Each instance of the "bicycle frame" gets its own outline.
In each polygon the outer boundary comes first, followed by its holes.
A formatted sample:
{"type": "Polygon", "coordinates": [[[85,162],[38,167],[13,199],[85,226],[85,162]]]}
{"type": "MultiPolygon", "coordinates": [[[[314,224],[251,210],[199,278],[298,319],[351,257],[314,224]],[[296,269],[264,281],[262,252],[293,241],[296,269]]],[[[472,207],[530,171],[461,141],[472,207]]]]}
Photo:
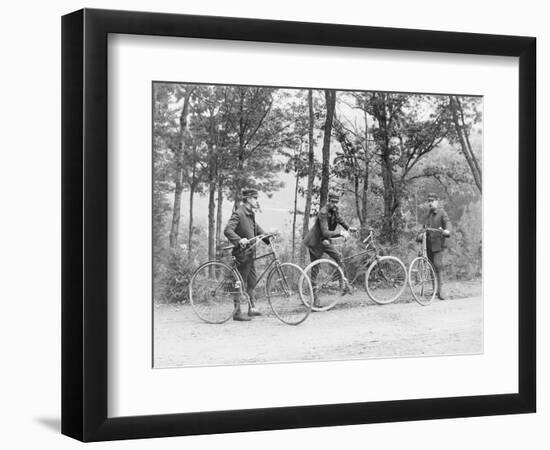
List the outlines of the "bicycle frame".
{"type": "Polygon", "coordinates": [[[369,258],[363,258],[359,269],[352,280],[347,282],[351,284],[355,283],[358,277],[362,275],[362,269],[367,269],[377,257],[378,250],[374,242],[374,237],[372,231],[364,242],[365,246],[364,250],[341,259],[342,264],[341,265],[345,276],[347,276],[347,263],[353,259],[355,259],[365,255],[369,255],[369,258]]]}
{"type": "Polygon", "coordinates": [[[420,244],[418,255],[411,263],[409,267],[408,274],[409,285],[414,298],[421,306],[426,306],[432,302],[438,290],[438,286],[437,277],[433,266],[427,255],[427,236],[428,232],[444,233],[442,229],[436,229],[427,227],[422,230],[422,238],[419,242],[420,244]],[[424,283],[427,281],[432,283],[431,290],[428,284],[428,290],[429,296],[425,298],[424,283]],[[414,268],[415,278],[415,283],[413,283],[413,267],[418,262],[419,266],[414,268]],[[420,291],[418,294],[415,289],[420,284],[420,291]],[[434,277],[427,275],[429,270],[434,277]]]}
{"type": "MultiPolygon", "coordinates": [[[[194,273],[189,284],[190,300],[196,314],[203,320],[209,323],[223,323],[231,317],[230,312],[227,307],[218,307],[216,300],[219,293],[223,294],[223,301],[229,296],[235,306],[232,312],[234,320],[236,311],[240,311],[239,304],[247,303],[250,309],[255,306],[248,292],[252,292],[266,275],[265,293],[270,306],[277,318],[288,325],[298,325],[306,319],[311,311],[313,302],[309,302],[304,299],[303,288],[307,288],[308,295],[312,295],[312,287],[308,277],[300,267],[294,264],[281,262],[274,247],[273,234],[263,234],[247,240],[242,240],[247,244],[240,246],[243,252],[254,252],[247,255],[252,261],[269,258],[269,262],[253,285],[247,285],[238,269],[239,255],[233,255],[231,261],[211,260],[201,265],[194,273]],[[256,255],[255,247],[261,240],[268,240],[269,251],[260,255],[256,255]],[[194,280],[199,280],[194,291],[194,280]],[[213,269],[219,270],[216,274],[212,273],[213,269]],[[212,299],[213,303],[209,304],[208,299],[212,299]],[[202,278],[197,278],[200,273],[202,278]],[[193,292],[197,294],[195,298],[193,292]]],[[[231,249],[236,250],[234,245],[218,249],[224,251],[231,249]]]]}
{"type": "Polygon", "coordinates": [[[425,258],[427,258],[427,235],[426,231],[422,233],[421,253],[421,256],[425,258]]]}
{"type": "Polygon", "coordinates": [[[428,231],[433,232],[443,233],[443,230],[428,227],[423,229],[422,233],[421,254],[418,255],[427,258],[427,233],[428,231]]]}
{"type": "MultiPolygon", "coordinates": [[[[371,230],[367,238],[362,241],[363,250],[341,259],[340,264],[328,259],[318,259],[312,262],[306,269],[306,273],[311,270],[310,278],[313,286],[319,292],[324,289],[329,299],[333,295],[328,289],[334,290],[333,281],[339,281],[339,289],[343,295],[353,292],[353,285],[359,277],[364,277],[364,287],[369,297],[378,304],[385,304],[395,301],[402,293],[406,286],[407,271],[402,261],[397,257],[386,255],[381,255],[375,241],[373,229],[371,230]],[[387,291],[387,287],[391,287],[393,293],[389,299],[373,295],[373,289],[380,287],[379,282],[387,283],[380,292],[387,291]],[[348,279],[346,273],[350,268],[349,262],[360,257],[360,262],[352,280],[348,279]],[[317,283],[318,268],[314,268],[320,264],[328,264],[325,268],[321,283],[317,283]],[[394,268],[398,271],[396,276],[391,272],[394,268]],[[382,264],[381,261],[387,261],[388,266],[386,269],[386,263],[382,264]],[[371,280],[370,273],[375,274],[371,280]],[[395,288],[399,289],[394,292],[395,288]]],[[[327,310],[334,306],[338,302],[333,299],[323,308],[318,298],[318,310],[327,310]]]]}
{"type": "MultiPolygon", "coordinates": [[[[271,270],[274,265],[276,266],[281,265],[275,249],[271,240],[270,239],[269,246],[270,251],[259,256],[254,256],[254,261],[255,261],[269,257],[273,258],[268,264],[260,275],[257,277],[256,282],[250,289],[255,289],[260,283],[264,276],[271,270]]],[[[239,277],[242,283],[245,283],[237,267],[237,262],[235,256],[233,256],[231,268],[235,270],[239,277]]],[[[258,244],[261,240],[260,236],[257,237],[257,242],[247,249],[249,251],[258,244]]]]}

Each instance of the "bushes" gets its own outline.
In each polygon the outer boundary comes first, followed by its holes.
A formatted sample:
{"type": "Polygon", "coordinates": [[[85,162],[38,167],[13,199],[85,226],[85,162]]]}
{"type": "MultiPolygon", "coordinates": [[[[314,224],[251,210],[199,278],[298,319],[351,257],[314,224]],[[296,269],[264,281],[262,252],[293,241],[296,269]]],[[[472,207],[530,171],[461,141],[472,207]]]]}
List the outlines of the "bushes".
{"type": "MultiPolygon", "coordinates": [[[[185,244],[171,250],[168,246],[167,231],[155,241],[154,254],[154,299],[158,303],[188,302],[188,285],[192,274],[197,267],[208,259],[206,228],[201,222],[193,231],[192,242],[192,251],[190,255],[185,244]],[[163,242],[166,247],[158,245],[163,242]]],[[[450,280],[469,280],[481,276],[481,266],[482,214],[481,201],[466,204],[461,210],[450,209],[458,219],[453,222],[453,230],[444,259],[445,269],[445,279],[450,280]]],[[[395,244],[381,244],[378,234],[376,240],[381,254],[395,256],[401,259],[407,267],[418,254],[417,234],[420,228],[416,223],[415,217],[410,214],[403,214],[402,230],[395,244]]],[[[275,245],[280,261],[292,261],[292,246],[290,233],[286,232],[278,236],[275,245]]],[[[363,248],[360,239],[352,238],[340,246],[344,257],[360,252],[363,248]]],[[[347,275],[350,279],[354,278],[362,258],[355,258],[348,261],[348,270],[347,275]]],[[[259,276],[268,260],[257,261],[257,271],[259,276]]],[[[297,238],[294,259],[298,259],[301,240],[297,238]]],[[[230,263],[228,251],[225,255],[218,254],[217,258],[230,263]]],[[[378,233],[380,224],[373,219],[370,223],[378,233]]],[[[258,250],[260,255],[266,249],[261,245],[258,250]]],[[[185,231],[182,237],[186,243],[185,231]]],[[[309,262],[309,257],[306,257],[306,266],[309,262]]],[[[187,227],[182,226],[184,231],[187,227]]]]}
{"type": "MultiPolygon", "coordinates": [[[[181,244],[174,248],[168,247],[168,237],[167,232],[159,239],[154,242],[159,242],[164,243],[164,246],[158,245],[154,246],[154,259],[153,272],[154,276],[153,285],[154,299],[156,303],[163,303],[188,302],[188,287],[191,276],[196,268],[207,260],[207,252],[205,248],[205,234],[201,226],[193,229],[192,250],[189,254],[187,244],[181,244]]],[[[180,236],[180,241],[184,240],[187,242],[186,236],[180,236]]]]}
{"type": "Polygon", "coordinates": [[[482,258],[482,213],[481,202],[478,201],[467,206],[464,212],[458,222],[455,226],[453,236],[450,243],[448,255],[445,262],[445,270],[453,275],[453,278],[459,280],[472,279],[481,276],[482,258]]]}
{"type": "MultiPolygon", "coordinates": [[[[448,241],[448,249],[444,255],[445,277],[449,280],[471,280],[481,276],[482,248],[482,215],[481,202],[477,201],[469,204],[465,207],[457,222],[453,224],[452,236],[448,241]]],[[[420,228],[410,217],[405,223],[396,243],[392,244],[381,244],[377,238],[377,245],[382,255],[392,255],[401,259],[408,268],[409,263],[419,254],[419,244],[415,241],[420,228]]],[[[361,240],[350,239],[341,248],[343,258],[358,253],[362,250],[361,240]]],[[[347,260],[348,278],[353,279],[361,261],[360,257],[347,260]]]]}
{"type": "Polygon", "coordinates": [[[168,249],[165,253],[165,257],[164,261],[159,261],[157,273],[154,282],[155,299],[157,303],[163,303],[188,302],[188,287],[191,276],[196,267],[193,258],[189,259],[186,251],[180,248],[175,249],[168,249]]]}

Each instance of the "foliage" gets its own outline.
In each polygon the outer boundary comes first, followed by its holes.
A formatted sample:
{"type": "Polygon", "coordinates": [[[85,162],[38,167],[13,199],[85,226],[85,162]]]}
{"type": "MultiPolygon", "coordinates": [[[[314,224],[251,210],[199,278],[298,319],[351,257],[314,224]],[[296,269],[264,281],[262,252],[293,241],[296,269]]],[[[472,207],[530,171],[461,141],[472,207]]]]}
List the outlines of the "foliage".
{"type": "MultiPolygon", "coordinates": [[[[398,256],[407,264],[417,255],[415,236],[425,217],[427,193],[436,192],[450,217],[454,230],[445,262],[447,277],[455,279],[468,279],[481,275],[481,200],[482,104],[480,98],[379,92],[335,92],[335,109],[328,108],[324,90],[286,89],[246,86],[192,85],[173,83],[155,83],[153,91],[153,255],[155,300],[161,302],[187,301],[187,280],[202,262],[217,257],[216,249],[223,245],[223,201],[237,206],[241,188],[255,188],[268,196],[276,196],[283,186],[280,175],[291,176],[294,199],[288,198],[289,229],[282,230],[277,246],[281,259],[305,262],[303,248],[297,253],[304,232],[302,224],[312,227],[326,183],[327,160],[329,186],[341,192],[340,210],[350,224],[360,229],[359,238],[364,238],[370,227],[377,231],[377,239],[383,252],[398,256]],[[193,212],[189,199],[208,200],[207,211],[193,212]],[[184,238],[168,245],[171,226],[184,238]],[[190,195],[177,195],[178,187],[190,195]],[[307,224],[304,217],[306,209],[311,219],[307,224]],[[178,208],[183,200],[185,208],[178,208]]],[[[344,255],[357,251],[360,245],[352,240],[342,246],[344,255]]],[[[356,270],[357,263],[351,263],[351,271],[356,270]]]]}
{"type": "Polygon", "coordinates": [[[481,276],[482,272],[482,214],[481,201],[470,204],[466,207],[462,216],[456,225],[449,253],[446,264],[446,269],[449,273],[453,274],[456,279],[471,279],[481,276]]]}
{"type": "Polygon", "coordinates": [[[200,264],[204,262],[204,256],[207,250],[205,245],[206,235],[202,227],[194,227],[192,239],[193,247],[190,253],[186,244],[182,244],[174,248],[170,248],[167,243],[154,247],[155,253],[155,257],[154,268],[155,272],[153,289],[155,301],[161,303],[188,302],[188,285],[193,272],[200,264]]]}

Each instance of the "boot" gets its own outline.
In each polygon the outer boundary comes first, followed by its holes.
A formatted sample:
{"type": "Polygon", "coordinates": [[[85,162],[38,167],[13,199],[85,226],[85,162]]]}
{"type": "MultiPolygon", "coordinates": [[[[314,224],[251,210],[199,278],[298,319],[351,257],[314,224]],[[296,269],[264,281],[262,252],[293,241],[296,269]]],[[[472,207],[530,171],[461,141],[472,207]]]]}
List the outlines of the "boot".
{"type": "Polygon", "coordinates": [[[239,299],[235,299],[237,300],[234,300],[235,308],[233,314],[233,320],[238,321],[249,321],[252,319],[251,318],[242,313],[241,307],[239,299]]]}
{"type": "Polygon", "coordinates": [[[319,298],[317,292],[314,292],[314,298],[313,307],[316,308],[321,308],[322,306],[319,298]]]}
{"type": "Polygon", "coordinates": [[[261,316],[262,314],[256,307],[254,302],[255,301],[250,298],[248,313],[248,316],[251,317],[257,316],[261,316]]]}
{"type": "Polygon", "coordinates": [[[437,272],[436,275],[437,279],[438,287],[437,297],[441,300],[446,300],[446,296],[444,295],[443,286],[442,276],[441,272],[437,272]]]}
{"type": "Polygon", "coordinates": [[[346,279],[344,279],[343,286],[341,286],[341,294],[342,296],[347,295],[349,294],[350,296],[353,292],[353,289],[348,280],[346,279]]]}

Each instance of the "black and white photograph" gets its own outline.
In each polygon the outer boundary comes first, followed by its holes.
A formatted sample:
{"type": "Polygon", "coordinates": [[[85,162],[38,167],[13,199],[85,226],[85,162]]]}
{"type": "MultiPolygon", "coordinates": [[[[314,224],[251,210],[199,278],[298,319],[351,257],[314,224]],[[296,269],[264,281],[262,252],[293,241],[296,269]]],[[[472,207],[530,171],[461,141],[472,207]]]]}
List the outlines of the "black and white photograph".
{"type": "Polygon", "coordinates": [[[550,154],[545,148],[544,113],[550,111],[550,29],[543,2],[503,4],[464,0],[443,11],[444,4],[430,0],[378,2],[208,0],[200,2],[126,0],[37,2],[6,2],[1,30],[3,71],[2,219],[2,424],[0,448],[73,450],[94,441],[94,448],[139,449],[248,450],[380,448],[386,450],[547,449],[550,414],[550,390],[543,387],[550,374],[549,342],[550,240],[549,180],[550,154]]]}
{"type": "Polygon", "coordinates": [[[483,259],[483,96],[472,93],[432,93],[326,89],[222,84],[176,81],[152,81],[153,368],[163,368],[483,354],[484,346],[483,259]]]}

